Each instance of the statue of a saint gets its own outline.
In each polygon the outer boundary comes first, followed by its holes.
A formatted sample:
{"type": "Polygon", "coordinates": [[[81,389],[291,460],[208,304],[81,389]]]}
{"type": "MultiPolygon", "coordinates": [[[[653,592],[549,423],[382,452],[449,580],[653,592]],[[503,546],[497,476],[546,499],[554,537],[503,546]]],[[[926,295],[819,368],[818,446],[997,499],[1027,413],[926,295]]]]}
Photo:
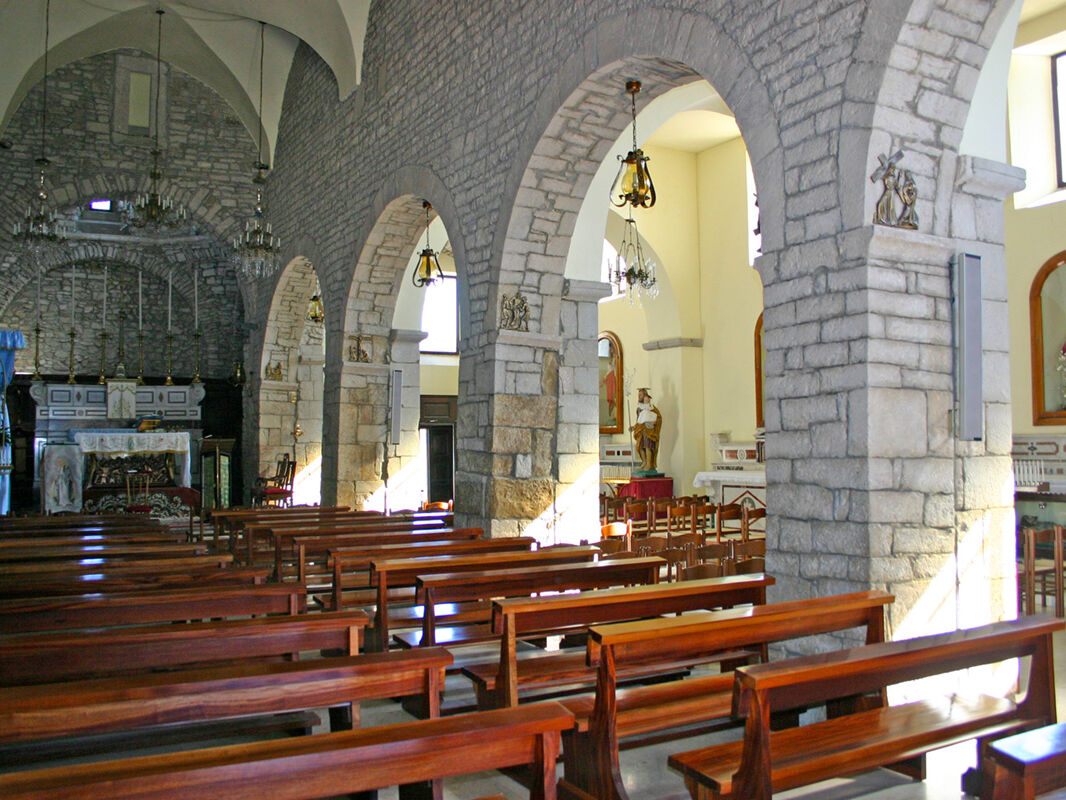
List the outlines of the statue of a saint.
{"type": "Polygon", "coordinates": [[[662,420],[661,415],[657,407],[652,404],[648,387],[638,388],[638,399],[635,424],[630,429],[633,433],[637,452],[641,459],[641,468],[633,473],[640,476],[656,476],[662,474],[657,471],[657,458],[662,420]]]}

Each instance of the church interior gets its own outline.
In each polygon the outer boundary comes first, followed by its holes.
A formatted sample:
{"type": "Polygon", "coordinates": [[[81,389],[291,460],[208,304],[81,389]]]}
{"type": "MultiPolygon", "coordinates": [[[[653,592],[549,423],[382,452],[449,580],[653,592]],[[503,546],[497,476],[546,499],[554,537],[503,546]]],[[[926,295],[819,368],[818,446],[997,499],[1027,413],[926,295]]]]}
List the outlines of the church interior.
{"type": "MultiPolygon", "coordinates": [[[[291,557],[303,612],[343,613],[340,557],[321,549],[336,595],[311,590],[303,556],[282,555],[281,533],[259,552],[234,511],[396,515],[396,531],[437,523],[544,554],[607,539],[606,522],[623,522],[633,561],[657,555],[632,537],[690,497],[719,517],[715,544],[760,541],[758,607],[881,593],[892,598],[864,633],[839,624],[761,643],[761,658],[818,658],[835,651],[993,626],[1054,606],[1062,618],[1066,471],[1066,22],[1066,0],[592,0],[586,3],[398,0],[0,0],[0,389],[0,562],[20,519],[84,518],[87,526],[130,515],[185,531],[248,570],[268,561],[279,584],[291,557]],[[721,532],[735,506],[735,537],[721,532]]],[[[714,794],[673,761],[680,751],[736,739],[736,731],[630,749],[579,778],[570,774],[576,734],[563,733],[559,797],[770,797],[763,784],[714,794]]],[[[931,756],[924,783],[881,770],[830,783],[781,783],[780,797],[954,798],[975,758],[971,733],[931,756]]],[[[470,783],[445,781],[443,798],[540,795],[483,769],[470,783]]],[[[364,703],[363,728],[412,719],[385,695],[364,703]]],[[[1032,696],[1056,682],[1038,668],[1043,639],[1020,662],[1032,696]]],[[[973,659],[989,686],[1012,687],[1020,671],[973,659]]],[[[0,605],[28,603],[12,569],[0,568],[0,605]]],[[[444,700],[475,697],[458,664],[448,667],[444,700]]],[[[381,593],[363,645],[392,653],[381,632],[381,593]]],[[[1046,656],[1063,675],[1062,631],[1046,656]]],[[[681,586],[671,561],[651,581],[681,586]]],[[[0,768],[0,794],[20,788],[7,766],[0,768]]],[[[696,536],[698,511],[686,509],[684,525],[696,536]]],[[[0,627],[0,674],[6,634],[31,634],[0,627]]]]}

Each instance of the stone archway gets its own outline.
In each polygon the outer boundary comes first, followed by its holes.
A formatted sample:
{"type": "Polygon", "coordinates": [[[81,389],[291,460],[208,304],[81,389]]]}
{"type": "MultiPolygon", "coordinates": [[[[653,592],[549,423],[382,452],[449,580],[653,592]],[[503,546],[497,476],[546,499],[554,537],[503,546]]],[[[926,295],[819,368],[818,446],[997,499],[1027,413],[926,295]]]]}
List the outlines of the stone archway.
{"type": "MultiPolygon", "coordinates": [[[[408,479],[419,454],[418,428],[420,407],[419,343],[423,334],[417,330],[395,328],[393,318],[401,282],[409,279],[407,272],[412,252],[419,247],[425,232],[424,198],[433,205],[432,216],[441,215],[447,229],[455,225],[456,213],[448,193],[434,176],[412,168],[401,170],[389,180],[375,200],[376,217],[360,251],[343,314],[343,327],[330,325],[326,377],[325,450],[323,454],[324,501],[359,506],[367,502],[378,507],[410,507],[418,498],[407,489],[414,484],[408,479]],[[399,441],[389,436],[393,415],[392,388],[398,379],[400,388],[399,441]]],[[[465,320],[465,255],[459,238],[450,236],[459,280],[460,321],[465,320]]]]}
{"type": "Polygon", "coordinates": [[[294,486],[294,503],[315,504],[321,502],[321,465],[323,434],[322,426],[325,350],[325,329],[323,320],[313,320],[308,317],[309,301],[321,290],[313,263],[303,256],[296,256],[284,267],[278,279],[267,318],[259,364],[259,473],[268,474],[281,453],[287,453],[296,460],[297,470],[294,486]]]}

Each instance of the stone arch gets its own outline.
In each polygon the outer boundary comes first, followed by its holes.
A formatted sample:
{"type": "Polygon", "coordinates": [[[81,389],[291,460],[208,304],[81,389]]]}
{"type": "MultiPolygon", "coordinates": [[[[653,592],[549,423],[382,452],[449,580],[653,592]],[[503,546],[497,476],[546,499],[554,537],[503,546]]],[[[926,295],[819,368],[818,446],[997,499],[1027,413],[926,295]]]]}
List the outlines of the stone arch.
{"type": "Polygon", "coordinates": [[[411,165],[399,169],[386,179],[374,199],[368,216],[369,224],[345,296],[323,298],[337,313],[332,322],[327,308],[326,411],[324,416],[323,501],[361,504],[382,487],[385,468],[393,481],[418,453],[417,433],[420,395],[418,345],[421,332],[396,330],[392,324],[401,281],[408,280],[409,259],[425,230],[424,199],[432,203],[431,217],[439,215],[444,221],[453,250],[458,278],[460,323],[464,331],[469,330],[466,258],[459,217],[450,192],[439,178],[428,169],[411,165]],[[385,460],[386,426],[391,410],[388,394],[393,370],[402,369],[402,442],[388,447],[389,457],[385,460]],[[359,362],[354,346],[358,334],[369,361],[359,362]]]}
{"type": "Polygon", "coordinates": [[[259,357],[258,388],[259,428],[258,468],[260,474],[266,474],[282,453],[289,453],[298,464],[293,499],[301,503],[318,503],[321,499],[321,465],[324,370],[324,324],[307,319],[307,310],[312,295],[322,290],[313,263],[305,256],[295,256],[282,269],[275,284],[272,300],[267,314],[259,357]]]}
{"type": "MultiPolygon", "coordinates": [[[[501,217],[494,256],[502,264],[496,294],[504,292],[509,285],[534,282],[541,273],[562,274],[566,244],[573,230],[577,212],[593,174],[607,156],[611,144],[630,122],[623,91],[624,80],[633,77],[643,80],[642,100],[645,104],[672,88],[703,78],[711,84],[734,113],[747,146],[760,195],[764,249],[777,248],[783,240],[784,183],[778,119],[760,75],[748,57],[712,18],[702,15],[683,15],[655,9],[642,10],[605,20],[587,34],[583,43],[542,90],[519,152],[530,152],[529,160],[515,159],[505,196],[514,198],[510,217],[501,217]],[[537,226],[530,225],[540,209],[537,226]]],[[[555,335],[556,319],[541,319],[540,309],[532,313],[540,332],[555,335]]],[[[492,321],[498,297],[487,308],[492,321]]]]}

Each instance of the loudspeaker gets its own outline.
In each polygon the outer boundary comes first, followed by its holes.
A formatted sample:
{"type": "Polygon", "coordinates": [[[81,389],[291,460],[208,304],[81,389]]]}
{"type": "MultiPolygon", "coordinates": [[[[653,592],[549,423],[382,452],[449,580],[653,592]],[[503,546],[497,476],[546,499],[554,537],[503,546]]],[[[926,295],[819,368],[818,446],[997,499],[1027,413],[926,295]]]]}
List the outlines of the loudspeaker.
{"type": "Polygon", "coordinates": [[[983,350],[981,256],[963,253],[956,258],[956,314],[957,330],[956,363],[957,434],[960,439],[976,441],[983,439],[983,350]]]}
{"type": "Polygon", "coordinates": [[[401,438],[401,416],[402,412],[401,403],[403,383],[403,369],[396,368],[391,371],[391,384],[390,391],[391,395],[390,422],[390,444],[399,445],[401,438]]]}

